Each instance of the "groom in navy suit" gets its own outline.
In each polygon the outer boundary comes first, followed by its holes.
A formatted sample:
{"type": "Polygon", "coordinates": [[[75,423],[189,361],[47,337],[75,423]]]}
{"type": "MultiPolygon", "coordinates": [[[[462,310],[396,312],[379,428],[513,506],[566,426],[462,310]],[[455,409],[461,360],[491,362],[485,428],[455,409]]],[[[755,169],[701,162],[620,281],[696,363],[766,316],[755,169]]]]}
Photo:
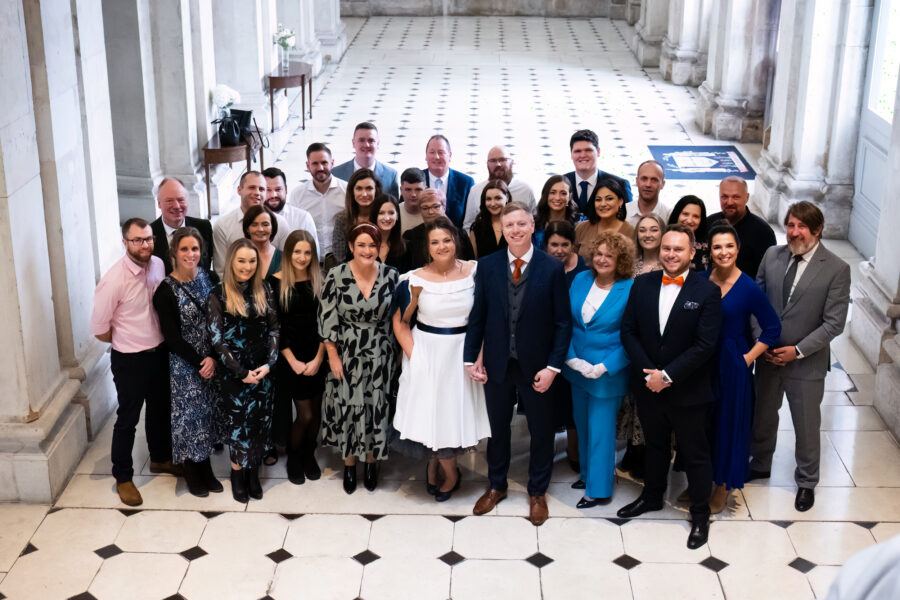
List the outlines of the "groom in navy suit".
{"type": "Polygon", "coordinates": [[[510,425],[517,392],[526,414],[531,439],[528,490],[530,501],[530,521],[539,526],[549,517],[545,495],[550,482],[553,460],[554,437],[552,399],[546,392],[564,364],[572,330],[568,291],[563,265],[532,245],[534,218],[524,205],[511,201],[503,209],[500,222],[509,248],[480,259],[475,277],[474,301],[465,338],[464,361],[469,378],[484,383],[491,434],[487,447],[490,488],[476,503],[472,513],[479,515],[489,512],[507,496],[507,478],[510,462],[510,425]]]}
{"type": "Polygon", "coordinates": [[[693,254],[693,233],[683,225],[668,226],[661,242],[660,255],[663,271],[650,272],[635,279],[624,314],[621,329],[622,343],[632,363],[633,375],[631,387],[637,401],[638,414],[646,438],[644,490],[638,499],[618,510],[618,517],[629,518],[662,508],[671,457],[671,433],[675,431],[679,455],[684,459],[691,505],[692,528],[686,545],[694,550],[707,542],[710,512],[709,501],[712,477],[711,459],[706,427],[708,410],[713,398],[712,383],[714,360],[722,318],[720,287],[690,270],[693,254]]]}

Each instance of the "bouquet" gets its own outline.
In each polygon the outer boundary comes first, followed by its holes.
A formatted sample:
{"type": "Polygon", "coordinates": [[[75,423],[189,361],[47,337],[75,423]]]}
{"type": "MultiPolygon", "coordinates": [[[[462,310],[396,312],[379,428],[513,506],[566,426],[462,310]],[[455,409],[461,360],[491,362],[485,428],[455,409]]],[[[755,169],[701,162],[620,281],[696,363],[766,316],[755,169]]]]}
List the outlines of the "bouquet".
{"type": "Polygon", "coordinates": [[[238,92],[226,85],[218,83],[212,91],[212,98],[213,102],[219,109],[222,113],[226,112],[229,107],[236,102],[240,102],[241,98],[238,92]]]}
{"type": "Polygon", "coordinates": [[[295,46],[296,42],[295,34],[293,30],[289,28],[286,28],[280,23],[276,32],[273,36],[273,43],[280,46],[283,50],[287,51],[295,46]]]}

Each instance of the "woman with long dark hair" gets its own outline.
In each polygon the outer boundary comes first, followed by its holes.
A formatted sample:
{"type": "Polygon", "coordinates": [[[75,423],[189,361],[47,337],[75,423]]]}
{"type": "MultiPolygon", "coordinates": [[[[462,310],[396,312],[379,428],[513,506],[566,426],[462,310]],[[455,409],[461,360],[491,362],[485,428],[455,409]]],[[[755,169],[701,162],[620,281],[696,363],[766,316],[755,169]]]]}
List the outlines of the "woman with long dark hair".
{"type": "Polygon", "coordinates": [[[574,227],[579,217],[578,208],[571,190],[569,181],[564,175],[552,175],[544,184],[536,210],[534,239],[536,247],[545,248],[547,237],[545,230],[549,223],[560,221],[566,221],[574,227]]]}
{"type": "Polygon", "coordinates": [[[402,227],[400,213],[400,206],[398,200],[389,194],[383,194],[377,199],[373,208],[376,225],[381,233],[382,239],[379,251],[379,260],[383,263],[396,268],[400,274],[409,270],[405,241],[402,235],[402,227]]]}
{"type": "Polygon", "coordinates": [[[469,235],[476,257],[480,258],[507,247],[507,243],[503,235],[500,217],[503,207],[510,199],[510,193],[506,183],[498,179],[491,179],[482,190],[480,205],[480,211],[472,225],[469,235]]]}
{"type": "Polygon", "coordinates": [[[671,211],[668,224],[680,223],[693,231],[695,239],[694,245],[695,253],[692,263],[692,268],[697,271],[706,271],[709,267],[709,256],[707,212],[703,200],[693,195],[685,195],[678,201],[671,211]]]}
{"type": "Polygon", "coordinates": [[[577,251],[587,261],[591,261],[591,248],[602,232],[622,233],[626,238],[631,238],[633,234],[633,227],[626,220],[626,213],[625,204],[627,197],[625,189],[619,181],[605,176],[597,181],[597,189],[592,202],[588,202],[585,212],[587,220],[579,223],[575,229],[577,251]]]}
{"type": "Polygon", "coordinates": [[[332,250],[335,259],[339,262],[344,262],[349,259],[348,240],[349,231],[358,225],[364,223],[370,223],[375,224],[377,214],[374,209],[375,201],[383,195],[381,182],[371,169],[361,168],[354,172],[347,184],[344,210],[335,216],[334,224],[332,250]]]}

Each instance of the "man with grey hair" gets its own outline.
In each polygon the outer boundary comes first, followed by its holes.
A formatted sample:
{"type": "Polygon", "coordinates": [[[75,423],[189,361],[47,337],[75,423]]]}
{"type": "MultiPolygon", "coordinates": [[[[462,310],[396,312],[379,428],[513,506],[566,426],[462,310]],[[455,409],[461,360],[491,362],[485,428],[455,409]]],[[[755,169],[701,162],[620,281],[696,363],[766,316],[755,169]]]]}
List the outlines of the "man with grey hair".
{"type": "Polygon", "coordinates": [[[507,200],[520,202],[534,215],[536,207],[536,200],[532,188],[523,180],[515,178],[513,171],[514,160],[509,154],[506,148],[499,146],[494,146],[488,151],[487,160],[488,179],[474,185],[470,191],[467,200],[463,228],[468,232],[480,211],[481,195],[488,182],[492,180],[501,180],[506,183],[511,197],[507,200]]]}
{"type": "Polygon", "coordinates": [[[671,208],[659,200],[660,192],[665,187],[665,170],[659,162],[651,159],[643,162],[639,165],[635,182],[638,193],[637,202],[626,202],[626,221],[636,229],[641,219],[654,213],[662,218],[664,222],[668,221],[671,208]]]}
{"type": "Polygon", "coordinates": [[[728,176],[721,180],[719,187],[719,195],[721,212],[710,215],[708,219],[710,227],[717,221],[724,219],[736,230],[740,239],[740,246],[736,263],[738,268],[752,278],[756,278],[761,261],[767,250],[776,244],[775,234],[771,227],[765,220],[754,214],[748,209],[749,194],[747,181],[738,176],[728,176]]]}
{"type": "Polygon", "coordinates": [[[166,276],[174,269],[169,256],[169,244],[175,231],[180,228],[187,226],[197,228],[203,238],[204,246],[200,264],[201,268],[211,269],[213,248],[212,233],[212,227],[209,220],[191,217],[187,215],[187,190],[182,181],[174,177],[165,177],[159,184],[157,191],[157,203],[160,210],[160,216],[150,224],[154,239],[153,255],[157,256],[162,260],[166,276]]]}

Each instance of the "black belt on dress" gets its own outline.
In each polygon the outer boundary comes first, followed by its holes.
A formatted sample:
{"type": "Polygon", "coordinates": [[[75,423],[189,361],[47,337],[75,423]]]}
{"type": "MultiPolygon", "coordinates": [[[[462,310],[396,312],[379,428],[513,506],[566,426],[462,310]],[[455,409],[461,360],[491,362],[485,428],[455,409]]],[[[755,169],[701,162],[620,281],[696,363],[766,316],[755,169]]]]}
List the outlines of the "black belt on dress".
{"type": "Polygon", "coordinates": [[[418,322],[417,321],[416,326],[420,331],[434,334],[445,335],[454,335],[464,333],[467,331],[467,326],[449,327],[435,327],[418,322]]]}

